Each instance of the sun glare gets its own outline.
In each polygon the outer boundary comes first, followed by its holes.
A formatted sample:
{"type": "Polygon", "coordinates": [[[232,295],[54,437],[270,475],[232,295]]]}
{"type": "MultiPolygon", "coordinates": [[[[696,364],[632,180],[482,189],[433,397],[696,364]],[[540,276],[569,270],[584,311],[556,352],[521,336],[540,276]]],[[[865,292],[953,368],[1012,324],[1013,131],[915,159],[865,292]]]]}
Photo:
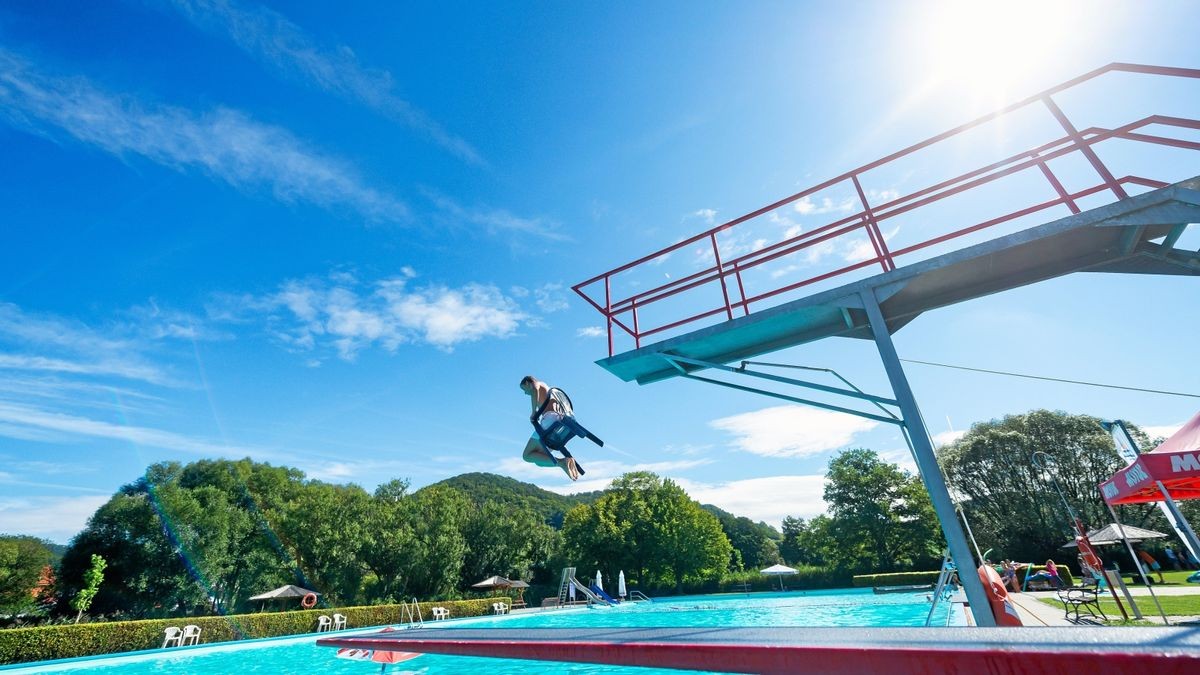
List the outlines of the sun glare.
{"type": "Polygon", "coordinates": [[[1058,0],[1010,0],[1006,2],[960,1],[933,2],[919,30],[924,38],[920,47],[924,52],[924,60],[933,86],[950,85],[959,90],[971,92],[979,104],[998,105],[1009,102],[1017,95],[1031,93],[1030,85],[1048,65],[1066,56],[1073,40],[1067,37],[1080,28],[1079,21],[1087,14],[1078,3],[1058,0]]]}

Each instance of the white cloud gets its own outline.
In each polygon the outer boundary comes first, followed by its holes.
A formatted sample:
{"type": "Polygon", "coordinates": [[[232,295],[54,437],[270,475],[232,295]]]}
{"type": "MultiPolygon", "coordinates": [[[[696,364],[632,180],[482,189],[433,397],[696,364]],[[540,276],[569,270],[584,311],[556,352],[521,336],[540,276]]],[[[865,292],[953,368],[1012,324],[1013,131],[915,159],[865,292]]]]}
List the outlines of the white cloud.
{"type": "Polygon", "coordinates": [[[604,327],[598,326],[589,326],[577,329],[576,333],[576,337],[593,338],[605,337],[607,333],[604,327]]]}
{"type": "Polygon", "coordinates": [[[965,430],[961,431],[956,431],[950,430],[933,435],[933,439],[934,446],[938,447],[952,443],[962,438],[967,433],[965,430]]]}
{"type": "Polygon", "coordinates": [[[0,346],[10,345],[9,351],[0,353],[0,369],[88,376],[109,376],[158,384],[167,384],[170,378],[159,368],[149,363],[138,354],[146,348],[138,339],[115,336],[115,330],[101,331],[78,322],[65,320],[58,317],[27,312],[10,303],[0,303],[0,346]],[[53,356],[46,352],[56,352],[53,356]]]}
{"type": "Polygon", "coordinates": [[[778,528],[785,516],[809,518],[825,512],[826,506],[823,501],[824,479],[823,475],[785,475],[732,481],[724,483],[709,484],[680,479],[676,480],[692,498],[703,504],[711,504],[738,516],[744,516],[756,521],[763,521],[778,528]]]}
{"type": "Polygon", "coordinates": [[[741,450],[762,456],[779,457],[804,457],[835,449],[851,442],[856,435],[874,428],[879,423],[850,415],[799,406],[788,405],[768,408],[712,421],[709,426],[734,435],[733,445],[741,450]]]}
{"type": "Polygon", "coordinates": [[[37,496],[31,497],[0,497],[0,532],[4,533],[29,535],[46,539],[63,544],[84,528],[88,519],[101,506],[108,501],[109,496],[90,496],[60,497],[37,496]]]}
{"type": "Polygon", "coordinates": [[[702,219],[706,224],[711,225],[715,224],[717,212],[715,209],[708,208],[704,208],[696,211],[689,215],[702,219]]]}
{"type": "Polygon", "coordinates": [[[552,313],[564,310],[569,307],[563,285],[558,283],[547,283],[534,290],[535,301],[538,307],[545,313],[552,313]]]}
{"type": "Polygon", "coordinates": [[[919,474],[918,468],[911,451],[906,447],[902,448],[882,451],[877,453],[879,458],[884,461],[896,465],[901,469],[915,475],[919,474]]]}
{"type": "MultiPolygon", "coordinates": [[[[137,446],[145,446],[205,456],[241,457],[249,455],[268,458],[269,453],[248,448],[210,442],[167,431],[131,425],[119,425],[75,415],[57,412],[11,402],[0,401],[0,424],[8,425],[17,429],[26,428],[56,432],[82,437],[125,441],[137,446]]],[[[0,426],[0,433],[5,432],[6,426],[0,426]]]]}
{"type": "Polygon", "coordinates": [[[318,153],[284,129],[255,121],[239,111],[221,107],[201,113],[104,91],[84,78],[55,76],[36,71],[27,62],[13,54],[0,49],[0,115],[16,127],[51,136],[63,134],[122,158],[135,155],[176,170],[196,169],[242,190],[268,189],[283,202],[306,202],[330,209],[347,206],[370,221],[396,221],[408,214],[405,206],[393,197],[364,185],[345,162],[318,153]]]}
{"type": "Polygon", "coordinates": [[[421,190],[429,200],[457,225],[461,223],[482,226],[491,235],[502,231],[522,233],[536,236],[553,241],[571,241],[570,237],[560,232],[560,225],[553,220],[538,217],[530,218],[518,216],[500,208],[467,208],[450,198],[429,189],[421,190]]]}
{"type": "Polygon", "coordinates": [[[1141,427],[1142,431],[1149,437],[1151,441],[1161,438],[1168,438],[1177,432],[1183,427],[1183,422],[1176,424],[1172,424],[1157,426],[1147,426],[1141,427]]]}
{"type": "Polygon", "coordinates": [[[388,71],[364,67],[349,46],[325,48],[318,44],[300,27],[281,14],[260,5],[242,7],[230,0],[173,0],[173,5],[190,21],[203,29],[225,32],[236,45],[285,77],[296,79],[340,97],[363,105],[422,134],[455,155],[473,165],[486,164],[477,151],[467,141],[450,133],[426,114],[396,94],[393,77],[388,71]]]}
{"type": "Polygon", "coordinates": [[[367,283],[341,278],[341,282],[314,279],[286,281],[277,292],[261,297],[220,298],[214,313],[235,320],[265,316],[268,332],[294,350],[307,351],[323,346],[334,348],[341,359],[352,360],[364,348],[375,344],[392,353],[405,343],[425,343],[449,351],[459,344],[489,338],[508,338],[515,334],[522,324],[530,324],[532,318],[511,298],[492,285],[473,283],[454,288],[438,284],[414,285],[412,270],[401,275],[367,283]]]}
{"type": "Polygon", "coordinates": [[[804,216],[831,213],[848,213],[854,210],[857,203],[855,199],[849,197],[836,201],[827,197],[822,199],[818,202],[814,201],[809,195],[793,202],[792,207],[795,212],[804,216]]]}

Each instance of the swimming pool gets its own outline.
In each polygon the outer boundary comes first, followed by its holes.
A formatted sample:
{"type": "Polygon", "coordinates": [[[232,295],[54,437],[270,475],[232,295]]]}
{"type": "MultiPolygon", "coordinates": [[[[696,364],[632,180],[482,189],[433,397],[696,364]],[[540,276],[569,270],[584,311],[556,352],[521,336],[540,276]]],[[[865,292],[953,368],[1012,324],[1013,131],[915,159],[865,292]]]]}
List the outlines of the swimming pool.
{"type": "MultiPolygon", "coordinates": [[[[667,627],[758,626],[923,626],[929,607],[926,593],[875,595],[869,589],[767,594],[688,596],[660,599],[652,603],[629,603],[616,608],[572,609],[438,622],[436,629],[499,627],[667,627]]],[[[316,635],[309,635],[162,651],[156,650],[118,657],[92,658],[0,669],[6,675],[21,673],[103,673],[139,675],[160,674],[215,675],[229,673],[288,675],[317,672],[352,675],[373,675],[381,670],[378,664],[337,659],[334,649],[315,646],[316,635]]],[[[426,655],[387,668],[388,675],[487,672],[491,675],[529,675],[529,661],[426,655]]],[[[666,675],[680,671],[640,668],[634,669],[586,664],[546,663],[537,665],[536,672],[584,675],[666,675]]],[[[933,625],[962,624],[962,616],[947,603],[940,603],[933,625]]],[[[436,624],[426,623],[427,630],[436,624]]]]}

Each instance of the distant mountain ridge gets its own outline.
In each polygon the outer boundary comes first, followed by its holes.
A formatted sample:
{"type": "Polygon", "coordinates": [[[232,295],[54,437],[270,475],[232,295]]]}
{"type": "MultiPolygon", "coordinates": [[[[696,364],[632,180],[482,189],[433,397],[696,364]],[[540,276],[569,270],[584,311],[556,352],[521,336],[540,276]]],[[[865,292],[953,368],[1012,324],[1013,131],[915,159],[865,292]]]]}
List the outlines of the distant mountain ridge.
{"type": "Polygon", "coordinates": [[[602,495],[600,491],[563,495],[505,476],[483,472],[473,472],[452,477],[424,487],[443,486],[453,488],[461,492],[477,505],[490,501],[508,505],[515,509],[530,508],[553,527],[560,528],[566,512],[579,504],[592,503],[602,495]]]}

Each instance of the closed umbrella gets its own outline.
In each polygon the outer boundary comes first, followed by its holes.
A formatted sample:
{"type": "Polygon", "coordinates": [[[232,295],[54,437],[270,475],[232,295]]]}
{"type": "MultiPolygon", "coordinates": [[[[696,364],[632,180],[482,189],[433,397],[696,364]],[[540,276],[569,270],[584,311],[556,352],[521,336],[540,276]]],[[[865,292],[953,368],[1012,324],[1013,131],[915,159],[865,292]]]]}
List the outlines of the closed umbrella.
{"type": "Polygon", "coordinates": [[[619,572],[618,581],[618,595],[623,598],[627,595],[626,582],[625,576],[623,570],[619,572]]]}
{"type": "Polygon", "coordinates": [[[595,583],[596,587],[603,591],[603,585],[601,573],[599,570],[597,570],[595,579],[595,583]]]}
{"type": "Polygon", "coordinates": [[[796,574],[797,570],[794,569],[781,564],[777,564],[765,569],[759,571],[761,574],[778,576],[780,580],[780,590],[783,590],[782,576],[787,575],[796,574]]]}

